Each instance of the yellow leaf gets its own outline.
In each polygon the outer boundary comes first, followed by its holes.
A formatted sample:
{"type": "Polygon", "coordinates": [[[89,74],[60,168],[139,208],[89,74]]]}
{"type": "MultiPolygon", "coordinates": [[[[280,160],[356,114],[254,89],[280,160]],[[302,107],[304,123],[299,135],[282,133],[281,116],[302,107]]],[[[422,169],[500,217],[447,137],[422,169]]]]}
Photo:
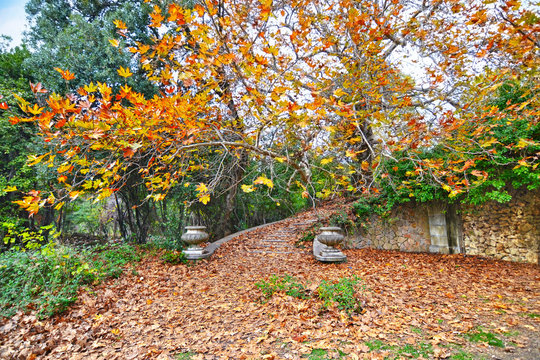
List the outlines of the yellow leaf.
{"type": "Polygon", "coordinates": [[[58,173],[62,173],[68,171],[70,171],[71,167],[71,164],[69,163],[64,163],[58,167],[57,170],[58,173]]]}
{"type": "Polygon", "coordinates": [[[329,158],[326,158],[321,160],[321,164],[324,165],[325,165],[332,162],[333,161],[333,157],[329,158]]]}
{"type": "Polygon", "coordinates": [[[518,144],[515,146],[520,149],[530,146],[535,145],[535,142],[531,140],[519,139],[518,144]]]}
{"type": "Polygon", "coordinates": [[[205,194],[199,198],[199,202],[203,203],[205,206],[210,200],[210,195],[207,193],[205,194]]]}
{"type": "Polygon", "coordinates": [[[155,194],[153,197],[155,201],[160,201],[164,199],[165,198],[165,194],[161,194],[163,193],[159,194],[155,194]]]}
{"type": "Polygon", "coordinates": [[[265,185],[271,189],[274,187],[273,181],[269,179],[264,176],[261,176],[257,178],[253,183],[257,185],[260,184],[265,185]]]}
{"type": "Polygon", "coordinates": [[[36,104],[35,103],[33,107],[29,107],[28,106],[27,111],[33,114],[34,115],[38,115],[43,111],[43,107],[40,107],[36,104]]]}
{"type": "Polygon", "coordinates": [[[27,165],[30,166],[32,166],[42,161],[43,159],[47,154],[45,154],[40,156],[32,155],[28,155],[27,161],[27,165]]]}
{"type": "Polygon", "coordinates": [[[495,143],[498,143],[497,139],[496,139],[492,137],[493,138],[491,138],[486,141],[482,143],[480,143],[481,146],[485,148],[490,146],[495,143]]]}
{"type": "Polygon", "coordinates": [[[333,94],[335,95],[333,96],[340,97],[348,94],[340,88],[339,88],[335,90],[333,94]]]}
{"type": "Polygon", "coordinates": [[[252,186],[254,185],[245,185],[244,183],[241,187],[242,191],[246,193],[249,193],[254,191],[256,189],[252,186]]]}
{"type": "Polygon", "coordinates": [[[7,186],[4,190],[4,192],[10,192],[17,191],[17,187],[15,186],[7,186]]]}
{"type": "Polygon", "coordinates": [[[98,197],[98,199],[104,199],[110,197],[113,193],[113,191],[109,188],[104,188],[100,193],[98,197]]]}
{"type": "Polygon", "coordinates": [[[88,85],[86,85],[83,87],[85,91],[88,91],[86,92],[91,93],[97,91],[97,86],[92,83],[94,82],[92,82],[88,85]]]}
{"type": "Polygon", "coordinates": [[[127,68],[120,67],[117,71],[120,76],[125,78],[129,77],[133,75],[130,70],[131,69],[127,68]]]}
{"type": "Polygon", "coordinates": [[[119,45],[119,40],[115,39],[109,39],[109,41],[113,47],[118,47],[119,45]]]}
{"type": "Polygon", "coordinates": [[[89,180],[87,180],[83,183],[82,187],[87,190],[92,188],[92,186],[93,182],[89,180]]]}
{"type": "Polygon", "coordinates": [[[199,184],[196,188],[196,189],[199,193],[203,193],[208,192],[208,190],[207,186],[203,183],[199,183],[199,184]]]}
{"type": "Polygon", "coordinates": [[[56,210],[60,210],[63,206],[65,203],[63,202],[61,202],[57,204],[54,206],[55,211],[56,210]]]}

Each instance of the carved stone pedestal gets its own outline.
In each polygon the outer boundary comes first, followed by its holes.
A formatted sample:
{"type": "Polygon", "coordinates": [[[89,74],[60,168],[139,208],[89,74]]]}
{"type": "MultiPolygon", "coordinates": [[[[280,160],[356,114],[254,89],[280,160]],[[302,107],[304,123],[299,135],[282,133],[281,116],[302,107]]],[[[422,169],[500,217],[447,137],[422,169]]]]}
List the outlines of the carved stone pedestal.
{"type": "Polygon", "coordinates": [[[347,257],[339,250],[334,247],[343,241],[344,237],[341,233],[341,228],[337,227],[321,227],[321,233],[313,240],[313,254],[317,260],[324,262],[343,262],[347,260],[347,257]]]}
{"type": "Polygon", "coordinates": [[[202,247],[198,246],[202,243],[208,240],[209,236],[205,231],[206,227],[204,226],[186,226],[186,232],[182,235],[181,239],[185,242],[189,244],[189,247],[183,251],[184,254],[188,260],[192,260],[203,259],[208,257],[212,254],[207,251],[202,247]]]}

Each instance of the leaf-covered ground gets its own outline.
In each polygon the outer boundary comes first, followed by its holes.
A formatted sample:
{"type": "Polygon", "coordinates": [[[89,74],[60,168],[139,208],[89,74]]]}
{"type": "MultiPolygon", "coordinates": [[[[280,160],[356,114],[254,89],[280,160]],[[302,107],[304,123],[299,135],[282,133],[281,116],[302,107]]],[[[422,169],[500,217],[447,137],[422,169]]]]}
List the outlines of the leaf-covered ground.
{"type": "Polygon", "coordinates": [[[365,249],[345,251],[349,261],[341,264],[322,264],[313,259],[310,247],[298,248],[293,246],[305,228],[316,219],[314,213],[306,213],[293,218],[243,235],[221,246],[211,258],[189,265],[168,265],[156,258],[149,257],[142,261],[136,272],[102,284],[91,291],[82,292],[78,303],[67,314],[39,322],[33,314],[21,314],[0,322],[0,359],[331,359],[438,358],[475,359],[479,358],[522,359],[540,358],[540,271],[538,266],[503,262],[459,255],[415,254],[365,249]],[[364,309],[350,316],[333,306],[325,310],[317,296],[317,286],[324,280],[331,281],[359,276],[365,289],[356,294],[364,309]],[[269,279],[271,275],[294,277],[307,288],[307,299],[301,299],[278,292],[266,300],[255,283],[269,279]],[[288,238],[288,244],[278,243],[273,247],[263,240],[288,238]]]}

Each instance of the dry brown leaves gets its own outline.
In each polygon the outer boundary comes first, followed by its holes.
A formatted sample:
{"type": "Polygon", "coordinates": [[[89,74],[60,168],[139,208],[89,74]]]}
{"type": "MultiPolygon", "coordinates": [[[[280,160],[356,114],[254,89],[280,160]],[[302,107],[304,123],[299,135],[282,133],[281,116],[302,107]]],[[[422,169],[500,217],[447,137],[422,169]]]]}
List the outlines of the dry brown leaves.
{"type": "MultiPolygon", "coordinates": [[[[102,284],[92,291],[82,293],[78,302],[67,314],[45,321],[39,321],[32,315],[20,314],[0,324],[0,359],[171,359],[177,354],[188,351],[196,353],[193,359],[297,359],[315,349],[339,349],[354,358],[381,358],[385,354],[369,352],[365,342],[377,339],[389,344],[413,344],[423,340],[432,344],[435,357],[446,357],[450,352],[439,345],[464,342],[462,334],[481,325],[501,332],[525,328],[537,335],[539,321],[522,315],[528,313],[538,313],[540,308],[540,272],[537,266],[494,261],[459,255],[414,254],[366,249],[345,251],[349,261],[342,264],[322,264],[313,259],[310,248],[297,249],[291,254],[263,254],[250,252],[263,237],[278,233],[289,233],[291,245],[315,217],[314,213],[305,213],[291,219],[244,235],[221,246],[211,258],[192,265],[169,266],[152,257],[144,260],[133,274],[102,284]],[[357,275],[363,279],[366,289],[362,295],[366,313],[350,318],[336,310],[321,312],[321,302],[314,298],[303,300],[277,293],[266,303],[260,302],[260,290],[253,284],[272,275],[289,274],[311,284],[357,275]]],[[[527,347],[527,338],[517,339],[517,346],[527,347]]]]}

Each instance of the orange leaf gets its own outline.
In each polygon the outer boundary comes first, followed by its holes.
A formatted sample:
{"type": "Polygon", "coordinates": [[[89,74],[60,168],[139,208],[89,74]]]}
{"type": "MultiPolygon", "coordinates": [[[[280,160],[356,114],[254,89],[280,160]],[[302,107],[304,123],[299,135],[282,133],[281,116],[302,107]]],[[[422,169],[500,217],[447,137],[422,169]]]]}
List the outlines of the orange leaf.
{"type": "Polygon", "coordinates": [[[75,78],[75,75],[68,70],[65,70],[65,71],[57,67],[55,67],[54,70],[58,71],[61,75],[66,81],[69,81],[75,78]]]}
{"type": "Polygon", "coordinates": [[[123,21],[119,20],[114,20],[113,23],[117,28],[122,29],[127,29],[126,25],[123,21]]]}
{"type": "Polygon", "coordinates": [[[362,161],[361,166],[362,170],[367,171],[369,168],[369,163],[366,161],[362,161]]]}
{"type": "Polygon", "coordinates": [[[30,82],[30,86],[33,93],[47,93],[48,91],[41,86],[43,85],[39,82],[36,84],[32,84],[34,83],[30,82]]]}
{"type": "Polygon", "coordinates": [[[123,149],[123,153],[124,157],[129,158],[133,157],[134,153],[135,153],[131,147],[127,147],[123,149]]]}

